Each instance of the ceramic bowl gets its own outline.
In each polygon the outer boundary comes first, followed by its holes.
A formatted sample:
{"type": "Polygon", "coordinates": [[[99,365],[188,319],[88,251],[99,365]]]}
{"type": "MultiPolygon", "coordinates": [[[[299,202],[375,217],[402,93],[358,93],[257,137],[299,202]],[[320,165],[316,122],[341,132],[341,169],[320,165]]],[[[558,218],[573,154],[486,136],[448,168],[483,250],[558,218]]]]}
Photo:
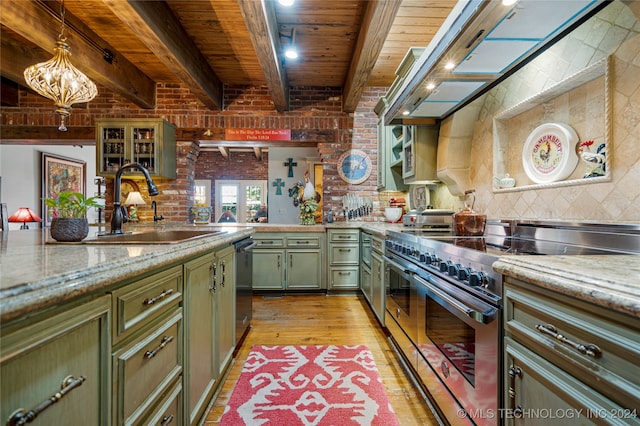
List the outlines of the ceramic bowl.
{"type": "Polygon", "coordinates": [[[403,209],[398,207],[389,207],[385,208],[385,217],[387,221],[393,223],[397,222],[401,219],[403,211],[403,209]]]}

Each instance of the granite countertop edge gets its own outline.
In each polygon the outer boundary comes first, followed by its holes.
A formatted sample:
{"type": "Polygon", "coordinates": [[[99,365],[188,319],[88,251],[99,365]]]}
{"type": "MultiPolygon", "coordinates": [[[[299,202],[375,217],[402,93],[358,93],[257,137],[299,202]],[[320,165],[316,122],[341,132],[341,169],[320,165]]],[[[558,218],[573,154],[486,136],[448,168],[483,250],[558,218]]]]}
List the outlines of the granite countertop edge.
{"type": "MultiPolygon", "coordinates": [[[[100,265],[83,269],[72,273],[46,277],[38,281],[24,283],[0,290],[0,322],[6,322],[20,317],[31,312],[41,311],[61,303],[90,294],[109,287],[118,282],[171,265],[214,249],[228,245],[254,233],[252,228],[239,228],[229,233],[173,244],[144,245],[148,250],[143,254],[106,261],[100,265]]],[[[86,247],[85,244],[77,247],[86,247]]]]}
{"type": "Polygon", "coordinates": [[[640,274],[640,256],[634,255],[612,255],[605,258],[589,256],[503,256],[493,264],[493,269],[506,276],[522,280],[544,288],[622,313],[635,317],[640,319],[640,284],[636,281],[640,274]]]}

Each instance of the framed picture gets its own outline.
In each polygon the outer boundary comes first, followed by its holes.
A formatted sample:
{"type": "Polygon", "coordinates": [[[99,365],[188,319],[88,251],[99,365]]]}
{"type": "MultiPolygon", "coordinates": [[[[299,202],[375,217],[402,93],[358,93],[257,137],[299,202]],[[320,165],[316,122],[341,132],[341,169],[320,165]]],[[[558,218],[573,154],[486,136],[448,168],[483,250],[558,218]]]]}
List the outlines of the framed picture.
{"type": "MultiPolygon", "coordinates": [[[[86,196],[86,162],[79,160],[42,152],[41,154],[42,176],[42,198],[55,198],[56,194],[65,191],[79,192],[86,196]]],[[[42,212],[43,226],[50,226],[52,217],[51,213],[42,200],[42,212]]]]}

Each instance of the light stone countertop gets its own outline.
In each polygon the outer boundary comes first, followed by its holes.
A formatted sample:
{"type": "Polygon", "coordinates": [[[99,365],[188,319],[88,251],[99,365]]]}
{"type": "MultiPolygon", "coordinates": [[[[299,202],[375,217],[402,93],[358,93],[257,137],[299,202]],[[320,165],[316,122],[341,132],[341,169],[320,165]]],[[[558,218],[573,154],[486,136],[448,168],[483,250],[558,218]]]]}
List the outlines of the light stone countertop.
{"type": "MultiPolygon", "coordinates": [[[[221,229],[228,233],[177,244],[155,245],[118,245],[52,244],[47,230],[11,231],[0,237],[0,321],[6,321],[30,311],[40,309],[99,290],[119,280],[124,280],[229,244],[253,233],[266,232],[324,232],[328,229],[361,229],[384,239],[387,230],[404,230],[401,224],[353,221],[309,226],[278,224],[231,224],[191,225],[167,223],[154,228],[221,229]]],[[[607,256],[504,256],[493,265],[496,271],[543,287],[640,318],[640,256],[628,255],[607,256]]],[[[153,224],[130,228],[137,231],[153,229],[153,224]]],[[[92,227],[91,232],[95,233],[100,229],[92,227]]]]}
{"type": "MultiPolygon", "coordinates": [[[[44,309],[62,302],[94,292],[118,282],[180,261],[232,243],[252,234],[254,229],[247,227],[227,227],[225,233],[173,244],[94,244],[73,243],[59,244],[52,240],[47,229],[20,230],[0,233],[0,323],[34,311],[44,309]]],[[[217,226],[196,226],[203,231],[208,228],[221,229],[217,226]]],[[[91,226],[89,238],[99,230],[91,226]]],[[[179,228],[194,229],[194,225],[184,225],[179,228]]]]}
{"type": "Polygon", "coordinates": [[[640,317],[640,256],[636,255],[580,256],[539,256],[524,255],[520,256],[504,256],[492,265],[497,272],[567,295],[607,308],[631,315],[636,318],[640,317]]]}

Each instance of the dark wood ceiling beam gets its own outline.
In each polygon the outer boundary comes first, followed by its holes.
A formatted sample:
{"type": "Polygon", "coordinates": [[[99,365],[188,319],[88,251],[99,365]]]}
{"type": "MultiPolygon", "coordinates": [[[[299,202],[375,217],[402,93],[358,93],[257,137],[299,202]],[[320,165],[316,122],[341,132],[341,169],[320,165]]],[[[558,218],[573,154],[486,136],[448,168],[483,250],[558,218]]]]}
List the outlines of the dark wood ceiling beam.
{"type": "Polygon", "coordinates": [[[397,0],[389,1],[368,1],[366,7],[353,56],[343,85],[344,87],[343,93],[344,103],[343,108],[345,112],[354,112],[357,106],[391,28],[402,2],[397,0]]]}
{"type": "Polygon", "coordinates": [[[276,110],[280,112],[289,110],[289,86],[286,71],[280,57],[280,40],[273,2],[265,0],[239,0],[240,9],[242,13],[261,67],[263,71],[268,88],[274,101],[276,110]]]}
{"type": "MultiPolygon", "coordinates": [[[[155,108],[156,87],[155,83],[121,55],[116,54],[119,59],[110,64],[103,59],[103,53],[98,50],[83,37],[67,27],[65,34],[72,53],[71,60],[74,65],[96,82],[114,91],[142,108],[155,108]]],[[[2,13],[0,13],[0,23],[51,54],[45,59],[35,59],[36,56],[28,55],[28,59],[40,62],[51,58],[59,34],[60,22],[46,10],[37,1],[2,1],[2,13]]],[[[2,69],[13,67],[14,71],[6,71],[16,74],[15,68],[19,66],[11,61],[23,64],[27,58],[14,57],[7,57],[4,48],[2,54],[2,69]]],[[[107,46],[97,35],[92,33],[84,35],[97,44],[107,46]]],[[[16,82],[23,83],[25,77],[20,77],[16,82]]],[[[74,19],[67,12],[67,19],[74,19]]],[[[15,48],[10,54],[16,54],[15,48]]],[[[3,36],[3,48],[5,45],[3,36]]]]}
{"type": "Polygon", "coordinates": [[[213,110],[221,110],[223,106],[223,87],[222,83],[198,48],[165,2],[126,1],[120,0],[105,0],[104,2],[120,20],[132,30],[139,38],[191,91],[204,105],[213,110]]]}

